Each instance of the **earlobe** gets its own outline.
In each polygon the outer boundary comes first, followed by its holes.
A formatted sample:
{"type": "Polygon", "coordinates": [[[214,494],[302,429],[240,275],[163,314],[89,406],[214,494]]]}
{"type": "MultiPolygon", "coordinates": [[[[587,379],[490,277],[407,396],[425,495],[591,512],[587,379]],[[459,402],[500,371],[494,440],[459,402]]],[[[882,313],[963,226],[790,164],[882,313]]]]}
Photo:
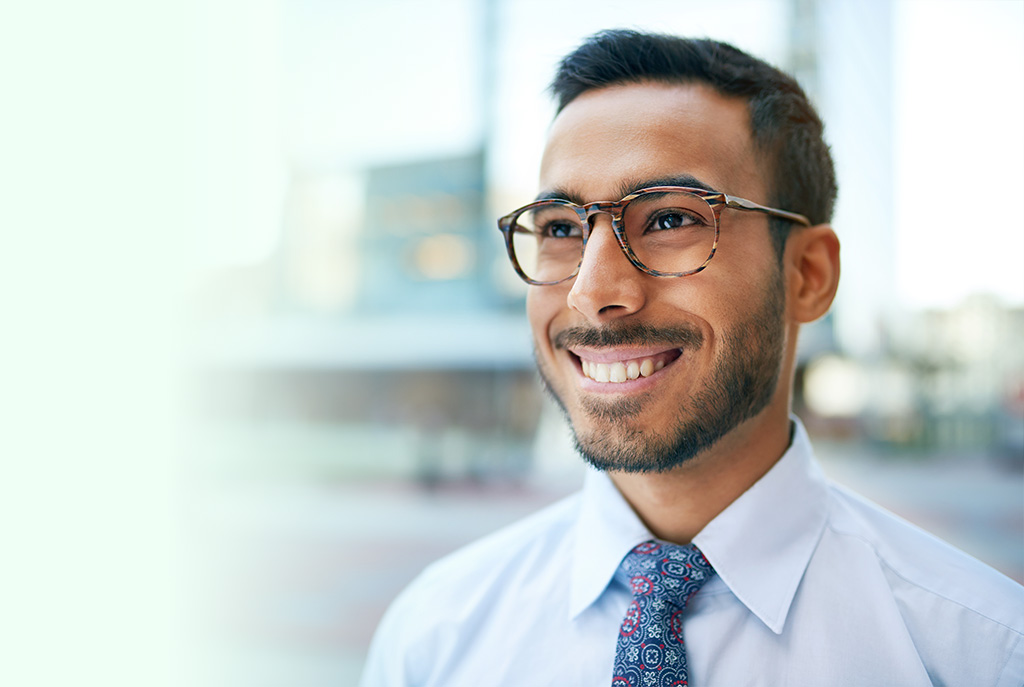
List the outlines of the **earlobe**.
{"type": "Polygon", "coordinates": [[[840,246],[838,238],[830,225],[818,225],[794,231],[787,241],[785,257],[790,315],[795,322],[804,323],[816,320],[827,312],[833,301],[838,287],[840,272],[840,246]]]}

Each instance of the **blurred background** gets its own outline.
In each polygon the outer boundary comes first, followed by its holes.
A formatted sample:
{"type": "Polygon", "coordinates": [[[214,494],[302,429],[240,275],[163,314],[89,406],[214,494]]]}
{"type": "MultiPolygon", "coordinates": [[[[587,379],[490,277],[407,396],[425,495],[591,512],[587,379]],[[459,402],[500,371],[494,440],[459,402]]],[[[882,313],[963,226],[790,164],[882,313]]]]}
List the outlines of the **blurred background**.
{"type": "Polygon", "coordinates": [[[0,353],[0,529],[7,563],[0,598],[5,684],[197,685],[318,687],[356,684],[373,630],[390,600],[430,561],[576,490],[583,475],[560,417],[538,389],[523,310],[525,290],[508,265],[494,219],[533,198],[544,134],[554,112],[546,90],[557,60],[595,30],[631,27],[726,40],[795,74],[821,111],[840,177],[835,225],[843,245],[843,278],[833,311],[802,334],[796,403],[827,474],[1024,582],[1024,114],[1024,0],[430,0],[188,0],[146,3],[101,1],[9,4],[0,10],[0,232],[0,304],[5,326],[0,353]]]}
{"type": "Polygon", "coordinates": [[[835,226],[843,243],[843,280],[834,310],[802,334],[796,403],[829,474],[1021,581],[1024,577],[1024,137],[1024,4],[1013,0],[938,1],[756,0],[604,2],[592,0],[221,1],[204,13],[201,64],[205,119],[202,232],[195,239],[197,271],[189,296],[192,417],[189,465],[196,487],[189,514],[200,553],[204,621],[214,683],[251,686],[354,685],[373,629],[388,602],[427,562],[576,489],[582,476],[560,416],[538,390],[523,311],[525,290],[508,265],[494,219],[533,198],[541,148],[554,109],[545,91],[558,59],[597,29],[626,26],[726,40],[795,74],[822,112],[841,183],[835,226]]]}

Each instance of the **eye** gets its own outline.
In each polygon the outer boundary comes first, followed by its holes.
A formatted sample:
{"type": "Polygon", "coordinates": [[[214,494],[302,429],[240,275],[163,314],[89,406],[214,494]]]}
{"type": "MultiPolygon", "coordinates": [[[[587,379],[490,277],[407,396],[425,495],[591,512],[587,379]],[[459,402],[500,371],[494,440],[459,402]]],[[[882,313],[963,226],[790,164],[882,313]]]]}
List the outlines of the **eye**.
{"type": "Polygon", "coordinates": [[[702,226],[705,224],[703,219],[691,213],[677,209],[663,210],[651,218],[649,225],[651,231],[660,231],[676,229],[692,226],[702,226]]]}
{"type": "Polygon", "coordinates": [[[582,235],[580,228],[577,223],[562,221],[553,221],[539,227],[539,232],[543,237],[554,238],[567,238],[578,237],[582,235]]]}

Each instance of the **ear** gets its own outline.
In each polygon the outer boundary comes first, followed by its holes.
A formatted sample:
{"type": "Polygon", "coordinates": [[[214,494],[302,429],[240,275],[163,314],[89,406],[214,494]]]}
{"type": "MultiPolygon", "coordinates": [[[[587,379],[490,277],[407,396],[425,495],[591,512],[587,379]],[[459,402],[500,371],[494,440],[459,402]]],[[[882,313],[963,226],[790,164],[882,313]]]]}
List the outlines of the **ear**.
{"type": "Polygon", "coordinates": [[[810,227],[797,229],[792,232],[787,240],[784,258],[786,274],[788,309],[791,318],[797,323],[807,323],[817,319],[826,313],[833,302],[838,286],[840,271],[840,246],[838,238],[830,225],[818,225],[810,227]]]}

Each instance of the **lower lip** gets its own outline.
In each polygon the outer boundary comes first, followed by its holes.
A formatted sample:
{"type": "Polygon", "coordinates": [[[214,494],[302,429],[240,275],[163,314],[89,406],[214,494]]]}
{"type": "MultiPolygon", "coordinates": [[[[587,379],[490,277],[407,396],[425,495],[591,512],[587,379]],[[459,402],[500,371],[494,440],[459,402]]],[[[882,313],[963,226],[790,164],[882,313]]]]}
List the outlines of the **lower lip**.
{"type": "Polygon", "coordinates": [[[583,373],[579,359],[573,355],[572,359],[577,371],[580,389],[588,392],[614,394],[633,393],[642,392],[657,384],[667,371],[679,362],[679,357],[648,377],[641,376],[636,379],[618,383],[606,382],[599,382],[587,376],[583,373]]]}

